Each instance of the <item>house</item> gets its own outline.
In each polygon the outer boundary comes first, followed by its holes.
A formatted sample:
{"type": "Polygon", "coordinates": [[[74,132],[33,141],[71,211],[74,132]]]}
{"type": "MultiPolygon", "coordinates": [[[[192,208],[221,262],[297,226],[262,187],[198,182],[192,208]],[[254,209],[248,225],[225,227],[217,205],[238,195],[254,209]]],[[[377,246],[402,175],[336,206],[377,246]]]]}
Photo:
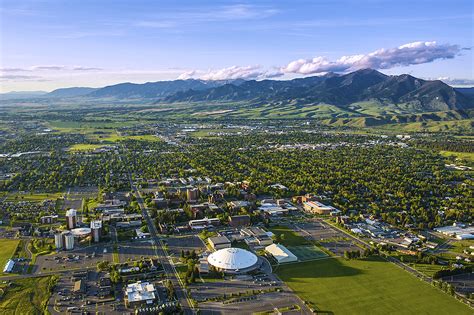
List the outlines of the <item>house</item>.
{"type": "Polygon", "coordinates": [[[214,250],[217,250],[225,248],[230,248],[231,246],[231,241],[225,236],[215,236],[217,237],[212,237],[208,238],[208,241],[211,246],[214,250]]]}

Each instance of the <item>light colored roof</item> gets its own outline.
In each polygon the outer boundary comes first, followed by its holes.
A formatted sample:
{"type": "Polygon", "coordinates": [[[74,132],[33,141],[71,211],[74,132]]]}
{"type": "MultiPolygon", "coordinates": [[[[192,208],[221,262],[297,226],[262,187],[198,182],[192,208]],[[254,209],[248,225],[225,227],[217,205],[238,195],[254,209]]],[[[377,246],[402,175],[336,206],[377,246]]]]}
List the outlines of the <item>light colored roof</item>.
{"type": "Polygon", "coordinates": [[[67,217],[72,216],[76,216],[77,212],[75,209],[69,209],[68,211],[67,209],[66,216],[67,217]]]}
{"type": "Polygon", "coordinates": [[[14,266],[15,262],[11,259],[9,260],[8,260],[4,268],[3,272],[11,272],[14,266]]]}
{"type": "Polygon", "coordinates": [[[256,255],[246,250],[239,248],[226,248],[217,251],[208,256],[208,262],[212,265],[220,269],[229,270],[240,270],[248,268],[253,266],[257,263],[258,259],[256,255]]]}
{"type": "Polygon", "coordinates": [[[284,262],[297,261],[298,258],[289,250],[284,246],[280,244],[274,244],[276,243],[269,245],[264,249],[268,252],[279,262],[284,262]]]}
{"type": "Polygon", "coordinates": [[[127,298],[129,302],[136,302],[154,300],[155,298],[155,289],[153,285],[148,282],[140,282],[140,281],[135,283],[127,285],[126,292],[127,298]]]}
{"type": "Polygon", "coordinates": [[[95,220],[90,222],[90,228],[93,229],[98,229],[102,228],[102,221],[98,220],[95,220]]]}
{"type": "Polygon", "coordinates": [[[82,237],[86,236],[91,233],[91,229],[89,228],[76,228],[71,230],[72,235],[76,237],[82,237]]]}

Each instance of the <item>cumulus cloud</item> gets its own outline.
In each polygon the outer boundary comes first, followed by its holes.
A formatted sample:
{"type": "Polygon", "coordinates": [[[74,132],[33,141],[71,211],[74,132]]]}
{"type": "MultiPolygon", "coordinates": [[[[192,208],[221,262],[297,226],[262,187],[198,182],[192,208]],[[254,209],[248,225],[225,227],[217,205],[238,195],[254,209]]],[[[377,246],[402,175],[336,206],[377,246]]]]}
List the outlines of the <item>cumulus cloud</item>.
{"type": "Polygon", "coordinates": [[[428,42],[423,42],[422,41],[405,44],[395,48],[391,48],[387,49],[383,48],[367,54],[363,54],[344,56],[334,61],[329,60],[325,57],[319,56],[309,59],[300,59],[290,62],[279,70],[284,73],[293,73],[306,75],[327,72],[340,72],[351,71],[364,68],[385,69],[401,66],[408,66],[432,62],[441,59],[451,59],[460,54],[462,49],[458,45],[440,44],[434,41],[428,42]]]}
{"type": "Polygon", "coordinates": [[[72,67],[72,70],[77,71],[98,71],[103,70],[102,68],[94,67],[74,66],[76,67],[72,67]]]}
{"type": "Polygon", "coordinates": [[[474,86],[474,79],[457,78],[445,77],[440,77],[436,79],[439,80],[440,80],[449,85],[456,86],[460,86],[458,87],[465,86],[470,86],[470,87],[474,86]]]}
{"type": "Polygon", "coordinates": [[[223,80],[244,79],[248,80],[257,79],[263,79],[273,77],[281,76],[283,74],[278,71],[274,72],[263,69],[261,66],[255,65],[253,66],[233,66],[215,70],[202,71],[194,70],[186,72],[180,75],[177,79],[190,79],[192,78],[206,80],[223,80]]]}

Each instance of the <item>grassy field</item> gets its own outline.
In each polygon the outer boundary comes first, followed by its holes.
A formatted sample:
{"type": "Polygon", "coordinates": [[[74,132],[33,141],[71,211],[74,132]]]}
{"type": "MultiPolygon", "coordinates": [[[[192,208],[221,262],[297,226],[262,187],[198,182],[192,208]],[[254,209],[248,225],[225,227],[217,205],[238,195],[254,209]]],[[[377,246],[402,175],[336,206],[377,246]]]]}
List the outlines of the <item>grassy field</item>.
{"type": "Polygon", "coordinates": [[[13,193],[8,196],[6,200],[9,201],[24,201],[39,202],[45,200],[55,200],[62,197],[64,193],[24,193],[26,194],[20,193],[13,193]]]}
{"type": "Polygon", "coordinates": [[[160,138],[153,135],[144,135],[124,136],[116,135],[112,135],[102,139],[102,141],[111,142],[115,142],[127,140],[150,141],[162,141],[160,138]]]}
{"type": "Polygon", "coordinates": [[[269,228],[270,231],[275,234],[275,238],[279,238],[279,242],[285,246],[311,245],[309,244],[311,243],[301,236],[297,234],[291,229],[285,226],[274,226],[269,228]]]}
{"type": "Polygon", "coordinates": [[[43,277],[41,278],[34,278],[18,280],[14,281],[10,287],[4,289],[6,291],[4,296],[0,300],[0,310],[2,310],[2,314],[43,314],[50,296],[50,288],[55,280],[53,277],[43,277]]]}
{"type": "Polygon", "coordinates": [[[336,314],[472,314],[472,310],[445,293],[416,278],[392,264],[377,258],[366,260],[355,260],[347,261],[341,258],[326,259],[296,264],[280,266],[276,272],[303,300],[310,301],[319,310],[332,312],[336,314]]]}
{"type": "Polygon", "coordinates": [[[304,246],[288,246],[288,248],[293,254],[297,256],[300,261],[304,261],[318,259],[323,258],[329,256],[317,247],[313,245],[306,245],[304,246]]]}
{"type": "Polygon", "coordinates": [[[69,147],[69,151],[75,152],[84,151],[92,151],[96,149],[104,146],[105,145],[95,144],[74,144],[73,146],[69,147]]]}
{"type": "Polygon", "coordinates": [[[474,153],[470,152],[463,152],[445,151],[440,151],[440,154],[446,157],[455,157],[455,158],[460,160],[464,160],[468,162],[474,163],[474,153]]]}
{"type": "Polygon", "coordinates": [[[2,268],[0,271],[3,271],[3,269],[6,263],[14,254],[20,242],[19,240],[1,239],[0,240],[0,268],[2,268]]]}

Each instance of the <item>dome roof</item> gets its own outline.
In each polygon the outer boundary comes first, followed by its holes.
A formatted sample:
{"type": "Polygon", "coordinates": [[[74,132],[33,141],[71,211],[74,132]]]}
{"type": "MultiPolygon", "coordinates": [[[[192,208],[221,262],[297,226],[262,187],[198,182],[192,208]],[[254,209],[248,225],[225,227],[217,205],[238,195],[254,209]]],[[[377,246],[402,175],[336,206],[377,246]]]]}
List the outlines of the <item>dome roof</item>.
{"type": "Polygon", "coordinates": [[[248,268],[253,266],[257,263],[258,259],[256,255],[246,250],[239,248],[225,248],[212,253],[208,258],[208,262],[215,267],[225,270],[240,270],[248,268]]]}
{"type": "Polygon", "coordinates": [[[89,235],[91,233],[91,229],[89,228],[85,228],[79,228],[73,229],[70,231],[73,235],[75,237],[83,237],[89,235]]]}

